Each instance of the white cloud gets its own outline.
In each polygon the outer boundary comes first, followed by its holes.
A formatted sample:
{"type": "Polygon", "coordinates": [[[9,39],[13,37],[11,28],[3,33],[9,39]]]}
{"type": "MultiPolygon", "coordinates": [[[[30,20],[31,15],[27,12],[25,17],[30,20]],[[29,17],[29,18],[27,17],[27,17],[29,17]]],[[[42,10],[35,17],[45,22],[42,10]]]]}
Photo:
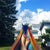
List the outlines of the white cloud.
{"type": "Polygon", "coordinates": [[[21,6],[21,2],[26,2],[28,0],[16,0],[16,10],[20,10],[21,6]]]}
{"type": "Polygon", "coordinates": [[[38,13],[42,12],[44,10],[42,9],[37,9],[38,13]]]}
{"type": "Polygon", "coordinates": [[[26,1],[25,2],[28,0],[20,0],[20,2],[26,1]]]}
{"type": "Polygon", "coordinates": [[[21,29],[22,26],[22,23],[29,23],[31,25],[31,24],[37,24],[40,23],[42,20],[50,20],[50,11],[43,11],[43,10],[40,11],[38,10],[37,13],[36,12],[32,12],[32,11],[26,9],[20,13],[18,17],[17,17],[19,20],[16,21],[17,26],[15,27],[16,29],[21,29]],[[40,13],[39,13],[40,12],[40,13]]]}
{"type": "MultiPolygon", "coordinates": [[[[31,24],[35,24],[39,23],[43,20],[50,20],[50,11],[45,11],[42,9],[37,9],[37,13],[35,12],[33,12],[27,9],[26,9],[20,13],[18,12],[17,16],[18,20],[14,23],[17,24],[13,26],[17,29],[21,29],[22,28],[22,24],[25,23],[29,23],[31,26],[31,24]]],[[[16,10],[19,10],[20,11],[21,6],[21,2],[25,2],[29,0],[16,0],[16,10]]]]}

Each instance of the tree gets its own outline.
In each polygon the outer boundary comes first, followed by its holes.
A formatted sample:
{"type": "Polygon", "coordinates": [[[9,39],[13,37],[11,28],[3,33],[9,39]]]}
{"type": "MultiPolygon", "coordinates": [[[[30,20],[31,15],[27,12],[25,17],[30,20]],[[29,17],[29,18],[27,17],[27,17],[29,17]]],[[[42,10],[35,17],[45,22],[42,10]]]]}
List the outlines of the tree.
{"type": "Polygon", "coordinates": [[[28,27],[30,28],[31,29],[32,29],[32,25],[28,27]]]}
{"type": "Polygon", "coordinates": [[[48,42],[50,42],[50,29],[46,29],[46,34],[44,34],[40,37],[43,39],[45,39],[44,43],[41,43],[44,45],[48,42]]]}
{"type": "Polygon", "coordinates": [[[50,34],[50,29],[48,27],[46,30],[47,31],[45,32],[50,34]]]}
{"type": "Polygon", "coordinates": [[[45,39],[45,43],[49,42],[50,40],[50,34],[46,33],[47,34],[44,34],[40,37],[43,39],[45,39]]]}
{"type": "Polygon", "coordinates": [[[8,44],[12,44],[14,41],[14,33],[11,31],[15,30],[13,27],[15,21],[17,20],[15,16],[14,16],[18,11],[15,10],[16,8],[15,4],[16,0],[0,0],[0,43],[3,44],[7,43],[8,44]]]}

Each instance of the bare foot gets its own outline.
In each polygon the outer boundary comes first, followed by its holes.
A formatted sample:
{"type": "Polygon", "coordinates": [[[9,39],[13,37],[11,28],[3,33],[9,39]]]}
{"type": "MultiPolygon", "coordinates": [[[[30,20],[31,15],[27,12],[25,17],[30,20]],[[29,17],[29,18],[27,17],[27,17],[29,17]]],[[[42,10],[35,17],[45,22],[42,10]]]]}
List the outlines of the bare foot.
{"type": "Polygon", "coordinates": [[[28,45],[30,41],[27,37],[26,39],[26,36],[23,34],[21,38],[21,50],[27,50],[28,45]]]}
{"type": "Polygon", "coordinates": [[[24,45],[25,45],[26,38],[27,37],[23,34],[21,38],[21,44],[24,45]]]}
{"type": "Polygon", "coordinates": [[[25,44],[26,49],[27,48],[29,44],[30,40],[30,39],[27,38],[25,44]]]}

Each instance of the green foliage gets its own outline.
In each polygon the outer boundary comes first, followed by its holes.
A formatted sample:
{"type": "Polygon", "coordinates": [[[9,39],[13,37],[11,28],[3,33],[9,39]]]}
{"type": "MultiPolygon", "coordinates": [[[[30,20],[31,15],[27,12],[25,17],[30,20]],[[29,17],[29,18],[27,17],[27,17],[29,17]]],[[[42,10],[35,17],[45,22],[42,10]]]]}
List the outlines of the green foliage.
{"type": "Polygon", "coordinates": [[[47,34],[43,34],[41,37],[41,38],[46,40],[45,41],[44,43],[50,42],[50,34],[46,33],[47,34]]]}
{"type": "Polygon", "coordinates": [[[14,41],[14,33],[12,31],[16,30],[11,26],[13,26],[15,21],[17,20],[15,16],[14,15],[18,12],[14,9],[16,9],[16,6],[14,6],[16,1],[17,0],[0,0],[0,43],[3,44],[7,43],[8,44],[12,44],[14,41]]]}
{"type": "Polygon", "coordinates": [[[48,27],[46,30],[46,33],[50,33],[50,29],[48,27]]]}
{"type": "Polygon", "coordinates": [[[24,24],[27,25],[27,23],[24,24]]]}
{"type": "Polygon", "coordinates": [[[45,44],[48,42],[50,42],[50,29],[47,28],[46,30],[46,34],[44,34],[40,37],[43,39],[45,39],[44,45],[45,44]]]}
{"type": "Polygon", "coordinates": [[[44,43],[41,43],[42,48],[45,47],[46,47],[46,43],[49,42],[50,42],[50,34],[48,33],[44,34],[40,37],[43,39],[45,39],[44,43]]]}
{"type": "Polygon", "coordinates": [[[37,41],[38,41],[38,39],[34,39],[37,41]]]}
{"type": "Polygon", "coordinates": [[[30,29],[32,29],[32,26],[29,26],[30,29]]]}

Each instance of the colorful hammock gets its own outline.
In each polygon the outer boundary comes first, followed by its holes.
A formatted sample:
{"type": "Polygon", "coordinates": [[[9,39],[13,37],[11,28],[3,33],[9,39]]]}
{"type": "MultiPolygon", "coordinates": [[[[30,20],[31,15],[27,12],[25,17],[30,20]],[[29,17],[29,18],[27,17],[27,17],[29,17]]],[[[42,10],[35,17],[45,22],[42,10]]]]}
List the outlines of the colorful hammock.
{"type": "Polygon", "coordinates": [[[30,43],[28,47],[28,50],[42,50],[40,46],[39,46],[31,33],[29,27],[28,29],[28,25],[23,25],[23,28],[20,33],[17,40],[10,50],[20,50],[21,45],[20,47],[21,42],[21,38],[22,34],[25,34],[26,38],[29,38],[31,42],[30,43]]]}

